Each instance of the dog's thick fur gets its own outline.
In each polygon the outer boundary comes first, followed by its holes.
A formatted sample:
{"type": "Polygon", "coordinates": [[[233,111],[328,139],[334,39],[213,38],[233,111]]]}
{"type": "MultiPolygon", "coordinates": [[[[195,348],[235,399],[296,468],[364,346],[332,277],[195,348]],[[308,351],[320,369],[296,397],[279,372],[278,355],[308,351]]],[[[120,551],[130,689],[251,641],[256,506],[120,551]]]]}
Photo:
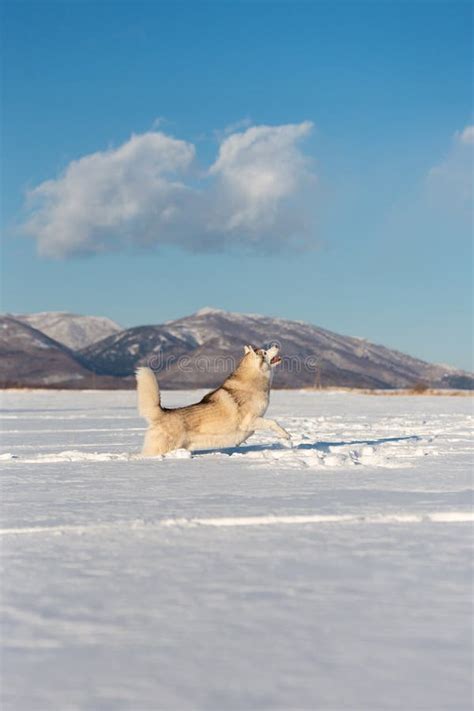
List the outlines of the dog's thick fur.
{"type": "Polygon", "coordinates": [[[139,368],[136,374],[139,412],[149,423],[142,452],[143,456],[158,456],[177,449],[198,450],[238,446],[257,430],[266,429],[272,430],[283,439],[290,440],[290,435],[272,419],[263,419],[269,403],[269,395],[272,377],[272,368],[281,361],[278,355],[278,348],[274,346],[267,350],[245,346],[245,354],[236,369],[219,388],[207,394],[198,404],[172,409],[161,408],[159,387],[153,371],[146,367],[139,368]]]}

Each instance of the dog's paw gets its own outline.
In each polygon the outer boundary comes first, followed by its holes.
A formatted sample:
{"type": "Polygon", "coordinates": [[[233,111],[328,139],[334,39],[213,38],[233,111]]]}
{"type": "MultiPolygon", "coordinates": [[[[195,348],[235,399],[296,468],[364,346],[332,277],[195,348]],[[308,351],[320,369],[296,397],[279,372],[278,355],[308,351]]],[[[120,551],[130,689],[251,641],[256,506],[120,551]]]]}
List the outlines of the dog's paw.
{"type": "Polygon", "coordinates": [[[183,448],[179,448],[169,452],[164,456],[168,459],[191,459],[192,457],[192,453],[188,450],[183,448]]]}

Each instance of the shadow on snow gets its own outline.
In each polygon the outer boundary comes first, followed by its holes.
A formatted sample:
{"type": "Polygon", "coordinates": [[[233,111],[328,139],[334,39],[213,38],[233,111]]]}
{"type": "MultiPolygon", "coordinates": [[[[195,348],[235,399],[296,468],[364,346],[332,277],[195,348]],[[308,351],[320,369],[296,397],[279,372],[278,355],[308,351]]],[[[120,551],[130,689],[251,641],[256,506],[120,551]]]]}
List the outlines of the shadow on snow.
{"type": "Polygon", "coordinates": [[[234,454],[244,454],[253,452],[290,450],[293,451],[312,450],[326,453],[330,452],[332,447],[339,447],[360,445],[373,446],[382,445],[388,443],[394,443],[411,441],[414,442],[420,441],[422,438],[416,435],[410,436],[388,437],[377,439],[372,439],[344,441],[303,442],[291,447],[278,443],[241,446],[226,448],[207,449],[197,451],[196,454],[201,454],[219,453],[231,455],[234,454]]]}

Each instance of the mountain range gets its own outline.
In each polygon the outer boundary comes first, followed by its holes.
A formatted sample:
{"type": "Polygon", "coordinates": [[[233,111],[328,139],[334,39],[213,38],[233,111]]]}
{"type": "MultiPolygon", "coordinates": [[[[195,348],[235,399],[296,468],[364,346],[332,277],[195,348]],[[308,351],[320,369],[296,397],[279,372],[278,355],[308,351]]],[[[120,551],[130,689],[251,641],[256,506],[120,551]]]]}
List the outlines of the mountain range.
{"type": "MultiPolygon", "coordinates": [[[[83,365],[71,349],[25,323],[14,318],[5,316],[0,318],[0,387],[33,387],[92,388],[96,386],[96,375],[90,369],[83,365]]],[[[121,387],[121,381],[107,376],[100,379],[99,387],[106,388],[121,387]]]]}
{"type": "Polygon", "coordinates": [[[190,316],[157,325],[145,325],[122,330],[117,324],[103,317],[77,316],[73,314],[47,313],[0,317],[0,354],[1,358],[0,383],[3,387],[12,386],[84,388],[129,388],[134,386],[133,374],[138,365],[149,364],[157,373],[162,387],[171,389],[205,387],[216,387],[233,368],[242,354],[244,344],[263,345],[278,341],[283,361],[276,371],[273,387],[290,388],[310,387],[409,388],[420,385],[440,388],[474,388],[473,374],[446,366],[432,364],[359,338],[343,336],[307,323],[250,314],[231,313],[211,308],[205,308],[190,316]]]}
{"type": "Polygon", "coordinates": [[[40,331],[53,339],[73,350],[83,348],[108,336],[123,331],[122,327],[107,317],[87,316],[79,315],[66,312],[41,312],[31,314],[13,315],[14,318],[40,331]]]}

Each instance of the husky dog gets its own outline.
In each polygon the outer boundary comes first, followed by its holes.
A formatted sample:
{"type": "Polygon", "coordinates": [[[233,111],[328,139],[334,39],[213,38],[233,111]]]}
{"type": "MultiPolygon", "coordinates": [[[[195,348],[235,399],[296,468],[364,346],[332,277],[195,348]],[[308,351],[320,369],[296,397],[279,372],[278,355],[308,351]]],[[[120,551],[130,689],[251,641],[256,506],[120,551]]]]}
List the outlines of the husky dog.
{"type": "Polygon", "coordinates": [[[290,434],[273,420],[263,418],[269,403],[269,394],[274,367],[281,362],[278,346],[273,346],[266,350],[245,345],[243,357],[235,370],[219,388],[205,395],[200,402],[189,406],[171,409],[161,407],[159,387],[153,371],[147,367],[141,367],[136,371],[139,414],[149,422],[142,452],[143,456],[157,456],[181,448],[192,450],[232,447],[241,444],[257,430],[272,430],[281,438],[290,441],[290,434]]]}

